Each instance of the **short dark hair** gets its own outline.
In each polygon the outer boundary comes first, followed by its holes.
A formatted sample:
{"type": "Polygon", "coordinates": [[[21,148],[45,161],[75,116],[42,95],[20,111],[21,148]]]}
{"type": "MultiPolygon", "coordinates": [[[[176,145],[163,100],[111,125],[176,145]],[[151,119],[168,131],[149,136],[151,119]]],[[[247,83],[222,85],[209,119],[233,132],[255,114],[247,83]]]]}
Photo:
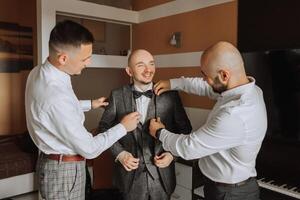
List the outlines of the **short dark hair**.
{"type": "Polygon", "coordinates": [[[50,36],[49,42],[49,46],[50,50],[55,50],[55,47],[69,46],[77,48],[81,46],[83,44],[91,44],[94,42],[94,38],[92,34],[88,29],[77,23],[73,21],[69,20],[64,20],[66,21],[58,22],[56,25],[52,30],[50,36]]]}

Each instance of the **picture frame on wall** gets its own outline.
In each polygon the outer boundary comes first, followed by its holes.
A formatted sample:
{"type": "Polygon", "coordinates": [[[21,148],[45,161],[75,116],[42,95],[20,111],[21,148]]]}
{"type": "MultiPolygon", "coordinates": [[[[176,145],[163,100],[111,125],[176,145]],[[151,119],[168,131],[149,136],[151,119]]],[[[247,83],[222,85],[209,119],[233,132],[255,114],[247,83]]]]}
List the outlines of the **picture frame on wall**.
{"type": "Polygon", "coordinates": [[[22,70],[33,69],[33,44],[32,27],[22,26],[16,23],[0,22],[0,72],[17,72],[22,70]]]}

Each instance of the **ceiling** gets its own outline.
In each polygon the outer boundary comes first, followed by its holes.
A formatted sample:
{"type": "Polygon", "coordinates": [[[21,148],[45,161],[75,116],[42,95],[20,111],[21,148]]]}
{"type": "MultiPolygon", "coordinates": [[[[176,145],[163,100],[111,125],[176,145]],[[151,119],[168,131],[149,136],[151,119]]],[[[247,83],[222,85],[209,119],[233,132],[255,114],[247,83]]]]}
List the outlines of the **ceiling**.
{"type": "Polygon", "coordinates": [[[131,10],[132,10],[132,0],[80,0],[83,1],[99,4],[102,5],[104,5],[120,8],[131,10]]]}

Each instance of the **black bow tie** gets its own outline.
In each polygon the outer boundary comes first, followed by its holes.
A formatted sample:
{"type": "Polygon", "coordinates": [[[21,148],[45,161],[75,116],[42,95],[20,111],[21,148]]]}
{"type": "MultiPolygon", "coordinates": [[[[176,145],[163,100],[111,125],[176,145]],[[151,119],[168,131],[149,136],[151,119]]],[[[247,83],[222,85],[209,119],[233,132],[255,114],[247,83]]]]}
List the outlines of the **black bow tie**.
{"type": "Polygon", "coordinates": [[[133,97],[136,99],[142,96],[143,95],[149,98],[152,98],[153,94],[153,91],[152,90],[148,90],[144,92],[140,92],[135,90],[133,90],[133,97]]]}

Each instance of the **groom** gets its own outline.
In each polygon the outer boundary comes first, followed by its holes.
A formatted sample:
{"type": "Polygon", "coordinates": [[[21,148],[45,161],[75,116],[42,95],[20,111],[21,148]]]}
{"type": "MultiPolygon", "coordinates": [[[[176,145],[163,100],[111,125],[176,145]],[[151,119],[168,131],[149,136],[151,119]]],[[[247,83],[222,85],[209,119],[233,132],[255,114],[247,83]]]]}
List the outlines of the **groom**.
{"type": "Polygon", "coordinates": [[[126,67],[126,72],[133,79],[133,84],[124,86],[120,88],[113,90],[109,99],[109,104],[106,109],[99,124],[98,131],[103,132],[118,123],[127,114],[133,111],[138,111],[141,115],[140,122],[132,134],[123,137],[111,147],[112,154],[116,162],[115,165],[114,182],[121,192],[124,200],[159,200],[168,200],[175,189],[176,182],[174,164],[174,158],[172,154],[163,150],[161,142],[151,137],[149,133],[149,125],[150,119],[159,117],[166,127],[174,132],[186,134],[190,133],[192,128],[189,120],[183,107],[178,93],[174,91],[168,92],[156,97],[152,92],[153,84],[152,80],[155,73],[155,65],[153,57],[148,51],[140,49],[133,52],[128,59],[128,67],[126,67]]]}

